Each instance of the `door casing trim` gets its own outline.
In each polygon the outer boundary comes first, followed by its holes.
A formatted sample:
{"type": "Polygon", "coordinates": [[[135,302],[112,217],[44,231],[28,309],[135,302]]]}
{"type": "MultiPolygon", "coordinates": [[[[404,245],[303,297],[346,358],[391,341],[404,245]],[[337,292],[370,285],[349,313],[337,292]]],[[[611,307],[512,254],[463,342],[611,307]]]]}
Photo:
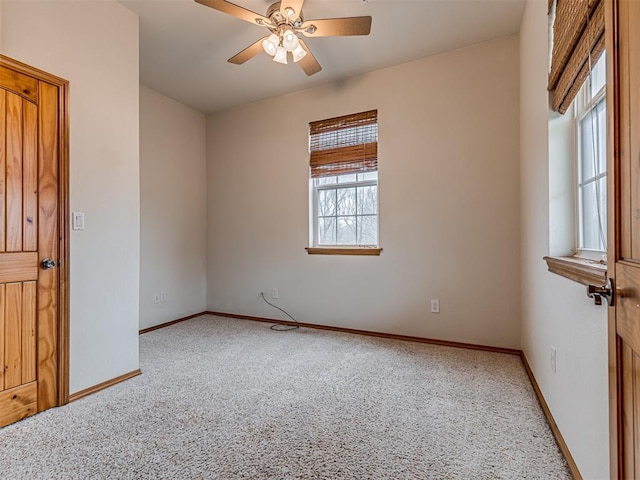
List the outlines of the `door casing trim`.
{"type": "MultiPolygon", "coordinates": [[[[618,38],[619,34],[618,18],[619,12],[618,1],[605,1],[605,46],[607,54],[607,91],[606,96],[607,122],[607,187],[608,249],[607,253],[608,263],[608,275],[615,283],[616,275],[616,263],[619,258],[621,241],[620,220],[619,222],[620,206],[618,196],[620,189],[620,87],[618,38]]],[[[618,479],[623,471],[622,465],[623,453],[619,448],[622,442],[621,416],[622,408],[620,391],[621,381],[618,365],[620,344],[617,340],[616,325],[616,307],[609,307],[607,325],[608,348],[609,394],[609,439],[610,479],[618,479]]]]}

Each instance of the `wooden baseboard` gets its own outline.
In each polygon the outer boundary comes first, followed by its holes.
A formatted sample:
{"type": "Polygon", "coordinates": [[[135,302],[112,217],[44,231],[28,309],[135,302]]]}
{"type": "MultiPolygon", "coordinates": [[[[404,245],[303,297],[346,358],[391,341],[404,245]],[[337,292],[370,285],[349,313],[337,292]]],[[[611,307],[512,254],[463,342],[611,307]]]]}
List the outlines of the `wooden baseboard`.
{"type": "Polygon", "coordinates": [[[202,312],[194,314],[174,320],[154,326],[146,328],[139,330],[139,334],[143,334],[169,326],[178,323],[194,318],[204,315],[207,312],[202,312]]]}
{"type": "Polygon", "coordinates": [[[582,480],[583,478],[556,423],[539,386],[524,352],[523,351],[521,357],[526,371],[529,377],[542,409],[547,419],[548,423],[555,438],[559,448],[565,459],[572,475],[575,480],[582,480]]]}
{"type": "Polygon", "coordinates": [[[133,371],[122,375],[85,389],[75,393],[69,396],[69,402],[75,401],[109,387],[139,375],[142,373],[140,369],[137,369],[133,371]]]}
{"type": "MultiPolygon", "coordinates": [[[[355,329],[297,322],[302,327],[346,333],[383,338],[444,346],[477,350],[521,356],[521,350],[457,342],[427,338],[378,332],[355,329]]],[[[259,317],[218,312],[207,311],[205,314],[230,318],[293,326],[297,324],[289,321],[259,317]]]]}

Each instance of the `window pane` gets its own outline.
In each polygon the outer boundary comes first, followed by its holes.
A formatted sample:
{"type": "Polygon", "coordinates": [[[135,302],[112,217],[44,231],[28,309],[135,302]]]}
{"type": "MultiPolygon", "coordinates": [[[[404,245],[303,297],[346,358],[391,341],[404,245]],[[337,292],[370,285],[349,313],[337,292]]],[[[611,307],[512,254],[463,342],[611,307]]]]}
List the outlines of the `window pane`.
{"type": "Polygon", "coordinates": [[[597,120],[594,112],[593,117],[591,113],[589,113],[580,121],[581,155],[581,170],[582,174],[581,179],[584,181],[595,176],[594,159],[594,141],[595,139],[594,134],[597,129],[597,120]]]}
{"type": "Polygon", "coordinates": [[[318,218],[318,243],[326,245],[336,244],[336,221],[335,217],[331,217],[327,218],[318,218]]]}
{"type": "Polygon", "coordinates": [[[329,189],[327,190],[319,190],[318,193],[318,213],[317,213],[319,217],[326,216],[332,216],[336,215],[336,189],[329,189]]]}
{"type": "Polygon", "coordinates": [[[363,217],[358,217],[358,234],[357,243],[360,245],[377,245],[377,216],[365,216],[363,217]]]}
{"type": "Polygon", "coordinates": [[[378,185],[348,186],[340,186],[341,183],[377,182],[378,172],[368,172],[313,179],[316,190],[317,212],[315,240],[317,245],[378,245],[378,224],[378,185]],[[326,188],[327,185],[336,187],[326,188]]]}
{"type": "Polygon", "coordinates": [[[338,215],[354,215],[356,212],[356,187],[352,188],[342,188],[337,190],[337,209],[338,215]]]}
{"type": "Polygon", "coordinates": [[[582,188],[582,248],[591,249],[598,249],[600,244],[599,239],[598,221],[595,191],[595,183],[590,183],[582,188]]]}
{"type": "Polygon", "coordinates": [[[356,244],[356,216],[349,216],[347,217],[338,217],[337,230],[338,230],[337,237],[337,244],[356,244]]]}
{"type": "Polygon", "coordinates": [[[591,88],[590,93],[592,99],[606,83],[606,53],[603,53],[598,61],[592,68],[591,77],[591,88]]]}
{"type": "Polygon", "coordinates": [[[582,188],[582,248],[596,250],[605,250],[603,240],[606,230],[606,177],[601,179],[597,182],[598,188],[596,192],[596,182],[589,183],[582,188]]]}
{"type": "Polygon", "coordinates": [[[596,108],[597,122],[598,126],[597,130],[598,148],[598,173],[606,172],[606,162],[607,158],[606,149],[606,103],[604,99],[597,104],[596,108]]]}
{"type": "Polygon", "coordinates": [[[359,180],[364,181],[378,180],[378,172],[376,171],[374,172],[368,172],[360,174],[359,175],[359,180]]]}
{"type": "Polygon", "coordinates": [[[580,122],[581,154],[581,178],[583,182],[606,171],[606,114],[605,101],[601,100],[580,122]],[[598,157],[593,157],[595,151],[598,157]]]}
{"type": "Polygon", "coordinates": [[[346,175],[342,175],[338,176],[338,183],[348,183],[355,182],[357,179],[357,174],[348,174],[346,175]]]}
{"type": "Polygon", "coordinates": [[[366,214],[377,214],[377,186],[366,186],[364,187],[357,187],[357,194],[358,195],[357,202],[357,215],[366,214]]]}
{"type": "Polygon", "coordinates": [[[600,248],[598,248],[604,252],[607,248],[606,246],[607,236],[607,181],[606,176],[598,181],[599,190],[598,190],[601,225],[600,248]]]}
{"type": "Polygon", "coordinates": [[[317,186],[332,184],[338,183],[337,182],[337,177],[333,176],[329,177],[324,177],[316,178],[315,181],[317,186]]]}

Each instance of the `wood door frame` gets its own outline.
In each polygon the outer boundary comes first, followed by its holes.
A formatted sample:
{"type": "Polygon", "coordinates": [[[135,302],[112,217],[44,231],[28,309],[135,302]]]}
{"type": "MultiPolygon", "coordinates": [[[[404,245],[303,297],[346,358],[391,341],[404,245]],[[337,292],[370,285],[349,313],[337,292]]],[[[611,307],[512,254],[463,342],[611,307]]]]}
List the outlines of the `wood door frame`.
{"type": "MultiPolygon", "coordinates": [[[[607,58],[607,150],[607,207],[608,223],[607,236],[609,240],[607,253],[608,263],[607,271],[615,288],[616,272],[616,263],[621,252],[622,233],[620,220],[621,210],[621,147],[620,130],[621,124],[620,83],[619,15],[618,0],[605,0],[605,34],[607,58]]],[[[609,379],[609,420],[610,478],[618,480],[623,471],[623,453],[620,449],[622,442],[622,401],[621,388],[622,382],[619,366],[619,352],[620,346],[616,331],[616,308],[611,306],[608,310],[608,357],[609,379]]]]}
{"type": "Polygon", "coordinates": [[[0,65],[49,84],[58,88],[58,160],[59,164],[58,193],[58,226],[59,232],[58,251],[59,255],[58,276],[57,319],[56,384],[57,407],[69,403],[69,257],[69,217],[68,213],[69,199],[69,82],[61,78],[28,65],[4,55],[0,54],[0,65]]]}

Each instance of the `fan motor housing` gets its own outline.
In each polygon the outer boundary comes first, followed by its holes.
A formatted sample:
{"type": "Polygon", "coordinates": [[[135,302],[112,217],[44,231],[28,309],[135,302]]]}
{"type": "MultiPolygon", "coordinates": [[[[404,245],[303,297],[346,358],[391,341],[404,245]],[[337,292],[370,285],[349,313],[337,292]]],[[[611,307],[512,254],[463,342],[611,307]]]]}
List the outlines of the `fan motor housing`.
{"type": "Polygon", "coordinates": [[[274,3],[269,7],[265,16],[271,20],[273,24],[280,28],[283,25],[288,25],[297,28],[304,22],[303,12],[298,12],[297,18],[293,19],[288,18],[280,12],[280,8],[281,2],[278,1],[274,3]]]}

